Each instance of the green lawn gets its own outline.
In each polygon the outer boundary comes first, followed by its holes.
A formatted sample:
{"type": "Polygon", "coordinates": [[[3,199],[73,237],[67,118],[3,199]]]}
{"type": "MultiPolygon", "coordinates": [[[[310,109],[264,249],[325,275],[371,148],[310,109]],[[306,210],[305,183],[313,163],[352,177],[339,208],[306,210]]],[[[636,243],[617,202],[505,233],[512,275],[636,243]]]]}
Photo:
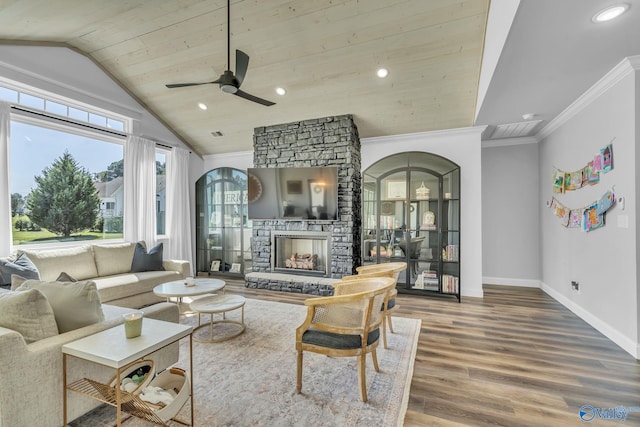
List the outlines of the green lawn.
{"type": "MultiPolygon", "coordinates": [[[[34,243],[77,241],[89,240],[118,239],[123,237],[123,233],[105,233],[86,231],[66,238],[55,234],[43,229],[40,231],[18,231],[14,225],[12,230],[13,234],[13,242],[14,246],[25,244],[34,243]]],[[[15,216],[12,219],[13,226],[18,220],[29,221],[29,217],[25,215],[15,216]]]]}

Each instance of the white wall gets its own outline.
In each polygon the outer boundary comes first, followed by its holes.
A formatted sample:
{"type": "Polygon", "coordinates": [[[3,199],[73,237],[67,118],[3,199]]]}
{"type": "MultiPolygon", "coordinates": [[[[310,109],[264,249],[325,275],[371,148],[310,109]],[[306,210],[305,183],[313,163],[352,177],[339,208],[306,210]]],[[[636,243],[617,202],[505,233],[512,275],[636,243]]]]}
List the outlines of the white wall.
{"type": "Polygon", "coordinates": [[[400,135],[376,138],[365,138],[361,140],[362,146],[362,171],[366,169],[378,160],[400,152],[417,151],[437,154],[459,164],[461,173],[461,295],[469,297],[482,297],[482,184],[481,161],[481,134],[485,127],[477,127],[444,131],[400,135]]]}
{"type": "Polygon", "coordinates": [[[637,115],[638,95],[637,72],[625,61],[606,76],[550,124],[540,145],[540,180],[541,202],[538,210],[541,222],[542,268],[543,289],[638,359],[638,335],[637,212],[637,182],[636,169],[640,163],[636,147],[638,119],[637,115]],[[614,170],[601,176],[600,183],[556,196],[560,202],[569,208],[581,208],[598,199],[609,189],[615,186],[616,193],[626,198],[625,210],[618,205],[606,213],[606,226],[589,232],[565,228],[542,202],[552,197],[551,177],[554,166],[569,172],[584,167],[597,151],[612,141],[614,170]],[[576,292],[569,286],[572,280],[579,281],[580,291],[576,292]],[[628,221],[628,228],[619,226],[619,221],[628,221]]]}
{"type": "Polygon", "coordinates": [[[539,153],[537,140],[521,138],[510,143],[515,145],[483,146],[482,153],[482,233],[483,237],[482,250],[482,261],[483,283],[492,284],[539,287],[541,275],[540,262],[540,230],[539,201],[540,185],[538,176],[539,170],[539,153]]]}
{"type": "Polygon", "coordinates": [[[253,151],[246,151],[244,152],[238,152],[204,156],[203,159],[203,170],[201,175],[213,169],[224,167],[229,167],[245,171],[249,168],[253,168],[253,151]]]}

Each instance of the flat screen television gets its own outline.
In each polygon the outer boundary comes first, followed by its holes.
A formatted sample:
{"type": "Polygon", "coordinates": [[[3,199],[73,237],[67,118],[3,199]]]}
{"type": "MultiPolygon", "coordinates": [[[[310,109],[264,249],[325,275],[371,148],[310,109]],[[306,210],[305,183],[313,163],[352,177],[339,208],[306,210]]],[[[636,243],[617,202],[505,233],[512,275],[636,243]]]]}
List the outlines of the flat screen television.
{"type": "Polygon", "coordinates": [[[336,220],[338,207],[338,172],[337,167],[285,167],[281,168],[248,168],[248,213],[249,219],[293,219],[336,220]]]}

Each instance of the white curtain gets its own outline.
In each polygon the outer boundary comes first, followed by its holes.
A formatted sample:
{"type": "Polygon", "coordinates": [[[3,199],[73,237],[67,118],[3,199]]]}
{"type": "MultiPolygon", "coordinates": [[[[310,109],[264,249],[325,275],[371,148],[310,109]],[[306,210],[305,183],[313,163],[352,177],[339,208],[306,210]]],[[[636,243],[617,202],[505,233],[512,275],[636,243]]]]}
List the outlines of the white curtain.
{"type": "Polygon", "coordinates": [[[166,202],[167,210],[166,224],[167,228],[167,233],[169,237],[167,258],[183,260],[188,260],[193,269],[193,262],[191,230],[191,221],[189,171],[189,151],[181,148],[173,148],[167,160],[167,198],[166,202]]]}
{"type": "Polygon", "coordinates": [[[0,102],[0,257],[10,255],[12,244],[11,201],[9,181],[9,177],[10,149],[9,145],[10,139],[10,105],[4,102],[0,102]]]}
{"type": "Polygon", "coordinates": [[[156,145],[154,141],[135,136],[129,136],[125,142],[124,165],[124,177],[125,181],[124,196],[124,238],[129,241],[135,242],[143,240],[149,249],[156,244],[156,145]]]}

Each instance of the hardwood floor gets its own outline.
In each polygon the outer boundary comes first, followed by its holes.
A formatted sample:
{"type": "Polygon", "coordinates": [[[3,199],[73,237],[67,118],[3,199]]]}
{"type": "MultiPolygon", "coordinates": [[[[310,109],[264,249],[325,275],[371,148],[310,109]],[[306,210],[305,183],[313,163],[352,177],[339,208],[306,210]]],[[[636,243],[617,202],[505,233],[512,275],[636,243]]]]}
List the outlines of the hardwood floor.
{"type": "MultiPolygon", "coordinates": [[[[405,426],[576,426],[585,424],[578,414],[584,404],[596,408],[637,407],[640,411],[640,363],[612,342],[539,289],[499,286],[484,286],[484,299],[464,298],[459,305],[454,299],[425,298],[399,294],[397,316],[422,318],[422,326],[405,422],[405,426]]],[[[248,289],[240,282],[229,280],[227,290],[253,298],[298,304],[310,296],[273,291],[248,289]]],[[[631,412],[623,425],[640,425],[640,412],[631,412]]],[[[590,425],[614,425],[621,420],[602,420],[596,417],[590,425]]]]}

